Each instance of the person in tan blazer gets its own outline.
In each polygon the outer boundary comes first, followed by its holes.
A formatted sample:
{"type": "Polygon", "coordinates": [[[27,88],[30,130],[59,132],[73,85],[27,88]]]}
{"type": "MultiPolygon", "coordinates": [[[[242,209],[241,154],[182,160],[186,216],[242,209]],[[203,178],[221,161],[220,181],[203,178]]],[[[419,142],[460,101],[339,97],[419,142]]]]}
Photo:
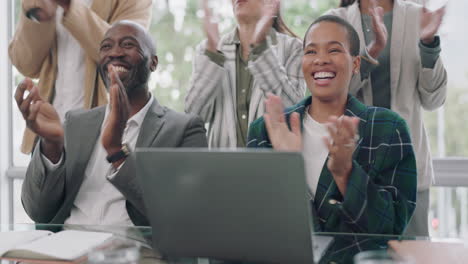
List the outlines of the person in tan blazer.
{"type": "MultiPolygon", "coordinates": [[[[67,98],[59,98],[68,94],[70,87],[58,87],[66,91],[58,94],[57,81],[67,70],[72,71],[69,65],[72,61],[67,59],[76,55],[75,49],[68,48],[65,56],[59,53],[72,41],[76,41],[78,50],[82,51],[83,55],[78,65],[84,65],[82,75],[76,80],[69,81],[68,75],[64,80],[65,84],[78,82],[78,90],[82,88],[80,106],[87,109],[107,103],[107,93],[97,71],[96,65],[98,61],[99,44],[105,33],[113,22],[124,20],[130,20],[148,28],[151,20],[152,0],[22,0],[22,10],[16,30],[9,46],[9,56],[13,65],[17,68],[19,72],[27,77],[39,79],[38,87],[41,96],[52,103],[57,100],[63,100],[67,102],[73,94],[67,98]],[[27,17],[29,10],[52,9],[52,15],[44,20],[39,23],[27,17]],[[65,61],[67,66],[59,69],[60,61],[65,61]]],[[[21,149],[22,153],[31,153],[37,135],[27,128],[24,133],[21,149]]],[[[66,103],[61,110],[63,115],[72,108],[66,103]]]]}

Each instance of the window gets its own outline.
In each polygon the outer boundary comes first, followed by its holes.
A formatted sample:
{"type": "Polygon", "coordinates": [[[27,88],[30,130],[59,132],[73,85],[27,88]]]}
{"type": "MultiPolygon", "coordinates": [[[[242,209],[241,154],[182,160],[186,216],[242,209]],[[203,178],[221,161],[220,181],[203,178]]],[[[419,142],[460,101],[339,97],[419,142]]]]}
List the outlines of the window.
{"type": "MultiPolygon", "coordinates": [[[[463,173],[463,164],[468,163],[462,159],[452,163],[454,158],[468,158],[468,116],[468,67],[466,63],[468,56],[464,43],[468,43],[468,37],[465,33],[468,23],[464,18],[468,5],[467,1],[455,0],[449,2],[444,24],[440,31],[442,42],[442,57],[449,76],[448,93],[447,100],[444,107],[437,111],[424,113],[425,123],[430,139],[433,157],[442,159],[436,162],[437,182],[441,182],[452,174],[447,172],[448,169],[458,169],[456,183],[465,187],[452,188],[436,187],[432,188],[431,215],[432,233],[439,236],[454,236],[468,233],[468,188],[467,175],[463,173]],[[443,164],[455,164],[448,167],[443,164]]],[[[204,37],[201,20],[203,12],[198,9],[199,0],[153,0],[153,18],[150,30],[156,41],[159,57],[158,71],[152,75],[150,83],[153,93],[161,103],[179,111],[183,110],[184,99],[191,73],[191,66],[196,46],[204,37]]],[[[24,124],[15,104],[10,104],[8,112],[12,121],[8,143],[8,147],[1,146],[2,150],[7,149],[13,156],[1,158],[13,161],[8,175],[18,176],[11,185],[14,192],[8,206],[14,213],[14,222],[30,221],[22,210],[19,196],[21,188],[21,176],[30,157],[19,152],[24,124]]],[[[330,8],[338,6],[338,0],[301,0],[287,1],[283,0],[283,17],[296,34],[301,37],[312,20],[330,8]]],[[[235,24],[232,13],[231,0],[213,0],[221,32],[231,31],[235,24]]],[[[8,5],[13,8],[1,8],[5,18],[8,13],[12,19],[10,26],[18,19],[20,1],[9,0],[1,2],[1,7],[8,5]]],[[[16,86],[23,77],[12,67],[12,81],[10,92],[14,91],[16,86]]],[[[428,2],[428,8],[435,8],[448,1],[432,0],[428,2]]],[[[3,191],[7,181],[3,179],[1,182],[3,191]]],[[[10,123],[2,121],[2,125],[10,123]]],[[[2,213],[10,211],[2,209],[2,213]]]]}

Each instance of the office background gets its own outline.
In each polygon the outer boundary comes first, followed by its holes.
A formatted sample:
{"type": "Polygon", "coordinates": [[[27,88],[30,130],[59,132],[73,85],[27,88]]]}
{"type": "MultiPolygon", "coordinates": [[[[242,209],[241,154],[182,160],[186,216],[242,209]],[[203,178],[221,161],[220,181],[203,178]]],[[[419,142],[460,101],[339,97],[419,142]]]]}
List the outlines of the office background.
{"type": "MultiPolygon", "coordinates": [[[[435,186],[431,189],[430,224],[431,235],[446,237],[468,237],[468,67],[467,34],[468,20],[465,13],[468,8],[468,0],[426,0],[428,7],[434,9],[448,2],[447,14],[440,32],[442,43],[442,57],[448,72],[449,79],[447,100],[444,107],[434,112],[425,112],[424,116],[431,143],[432,153],[435,159],[436,179],[435,186]]],[[[160,65],[157,72],[152,75],[150,85],[153,93],[161,103],[177,110],[182,111],[186,91],[191,73],[192,61],[195,47],[204,37],[201,24],[203,12],[198,9],[199,0],[153,0],[153,18],[150,30],[157,42],[160,65]]],[[[20,192],[25,170],[30,157],[21,153],[19,149],[25,124],[13,101],[13,94],[16,86],[24,77],[10,64],[7,53],[8,43],[13,33],[20,9],[20,0],[5,0],[0,2],[0,163],[0,224],[32,222],[23,211],[20,199],[20,192]]],[[[295,33],[302,37],[310,22],[330,8],[338,6],[338,0],[283,0],[283,16],[295,33]]],[[[222,33],[233,29],[234,22],[230,0],[213,0],[212,4],[222,33]]],[[[418,2],[423,0],[412,0],[418,2]]]]}

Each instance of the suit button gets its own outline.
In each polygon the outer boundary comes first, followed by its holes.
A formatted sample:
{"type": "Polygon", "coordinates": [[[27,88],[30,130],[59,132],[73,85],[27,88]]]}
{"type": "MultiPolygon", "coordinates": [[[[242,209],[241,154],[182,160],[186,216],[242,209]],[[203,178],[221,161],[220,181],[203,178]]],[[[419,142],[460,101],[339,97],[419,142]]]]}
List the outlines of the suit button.
{"type": "Polygon", "coordinates": [[[242,119],[246,119],[247,117],[244,113],[242,116],[242,119]]]}
{"type": "Polygon", "coordinates": [[[329,199],[328,203],[329,201],[329,204],[334,205],[338,203],[338,201],[334,199],[329,199]]]}

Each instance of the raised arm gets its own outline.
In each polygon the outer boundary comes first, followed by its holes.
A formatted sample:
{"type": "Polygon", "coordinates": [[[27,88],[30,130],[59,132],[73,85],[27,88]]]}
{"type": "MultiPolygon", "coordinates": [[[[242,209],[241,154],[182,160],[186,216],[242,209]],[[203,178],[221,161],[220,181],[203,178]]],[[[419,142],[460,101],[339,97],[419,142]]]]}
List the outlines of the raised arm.
{"type": "Polygon", "coordinates": [[[304,97],[305,89],[305,83],[302,71],[302,45],[301,41],[295,38],[284,37],[278,38],[278,49],[283,49],[278,53],[284,53],[284,57],[287,58],[284,63],[280,61],[277,54],[267,40],[267,36],[273,25],[274,19],[279,12],[280,4],[280,0],[273,0],[271,4],[264,6],[262,17],[257,23],[255,32],[253,38],[253,44],[254,48],[251,51],[248,68],[261,88],[264,92],[265,96],[270,93],[280,96],[286,107],[294,105],[304,97]]]}
{"type": "Polygon", "coordinates": [[[46,3],[42,1],[30,0],[22,0],[22,9],[19,15],[19,21],[12,39],[9,45],[9,56],[13,65],[24,75],[31,78],[38,78],[43,62],[50,53],[51,49],[55,44],[56,26],[54,18],[40,23],[35,22],[26,17],[26,12],[33,8],[45,8],[46,3]]]}
{"type": "Polygon", "coordinates": [[[442,22],[445,15],[445,6],[437,10],[431,12],[423,6],[420,11],[420,41],[419,46],[421,62],[418,79],[418,88],[419,94],[423,108],[427,110],[434,110],[443,105],[446,99],[447,87],[447,73],[439,55],[441,50],[440,45],[440,38],[436,34],[442,22]]]}
{"type": "MultiPolygon", "coordinates": [[[[193,61],[192,72],[189,89],[185,98],[185,111],[191,113],[197,114],[202,118],[204,122],[209,122],[211,118],[215,101],[218,96],[222,96],[223,92],[222,87],[223,78],[225,75],[225,69],[222,64],[218,64],[210,55],[209,51],[206,50],[205,41],[196,48],[196,54],[193,61]]],[[[222,59],[225,56],[219,53],[219,55],[222,59]]]]}
{"type": "Polygon", "coordinates": [[[353,160],[352,167],[348,180],[345,194],[340,197],[336,197],[337,203],[330,205],[334,209],[328,219],[342,219],[333,223],[324,223],[326,230],[339,230],[343,232],[375,233],[382,234],[402,234],[414,211],[416,204],[417,177],[415,156],[412,146],[408,129],[405,122],[400,118],[396,120],[385,122],[385,118],[375,116],[376,120],[382,120],[387,124],[372,128],[374,132],[386,129],[392,132],[384,137],[389,141],[367,146],[370,141],[364,138],[361,143],[360,152],[368,152],[365,156],[369,157],[373,163],[370,168],[363,168],[357,160],[353,160]]]}
{"type": "Polygon", "coordinates": [[[65,178],[64,153],[64,130],[57,113],[54,109],[52,105],[40,98],[37,86],[34,86],[31,80],[27,79],[18,86],[15,94],[15,98],[17,105],[25,120],[27,127],[37,134],[41,138],[34,150],[31,162],[28,167],[24,183],[23,184],[21,197],[24,208],[27,213],[35,222],[49,223],[58,211],[62,203],[64,195],[65,178]],[[29,90],[29,95],[24,99],[24,93],[29,90]]]}
{"type": "Polygon", "coordinates": [[[105,33],[110,27],[112,23],[122,20],[130,20],[140,24],[147,28],[149,27],[151,21],[152,7],[152,0],[130,0],[118,1],[111,15],[107,20],[102,18],[96,13],[89,8],[81,1],[71,0],[68,11],[64,15],[62,22],[67,29],[80,44],[83,48],[88,56],[92,58],[95,62],[99,62],[99,45],[105,33]]]}
{"type": "MultiPolygon", "coordinates": [[[[257,57],[254,60],[249,62],[248,68],[263,91],[265,95],[271,93],[280,96],[286,107],[292,106],[300,101],[304,96],[306,87],[302,71],[302,44],[298,39],[288,38],[281,44],[288,59],[282,64],[275,53],[272,46],[265,43],[265,47],[263,51],[258,51],[258,49],[254,49],[252,55],[257,57]],[[261,53],[256,55],[256,52],[261,53]]],[[[261,45],[257,48],[261,49],[261,45]]]]}

